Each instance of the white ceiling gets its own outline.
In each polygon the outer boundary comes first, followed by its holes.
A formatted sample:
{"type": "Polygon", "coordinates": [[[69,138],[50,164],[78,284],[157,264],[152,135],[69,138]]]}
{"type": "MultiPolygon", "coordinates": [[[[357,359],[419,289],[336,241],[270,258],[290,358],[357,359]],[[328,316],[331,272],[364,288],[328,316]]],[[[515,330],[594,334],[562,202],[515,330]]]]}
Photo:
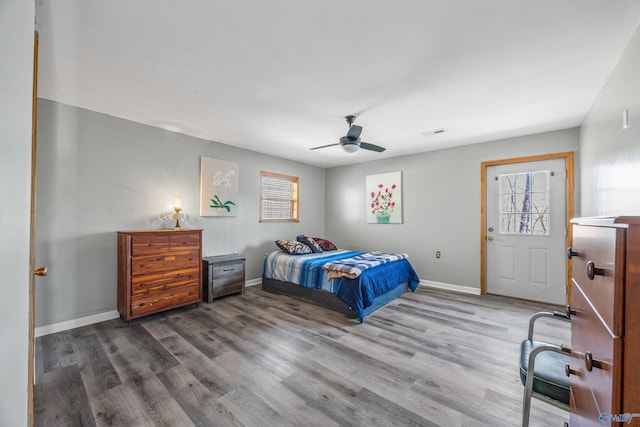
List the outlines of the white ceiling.
{"type": "Polygon", "coordinates": [[[640,0],[319,0],[37,0],[37,25],[40,34],[39,97],[202,138],[323,167],[331,167],[510,137],[579,126],[640,21],[640,0]],[[383,154],[362,150],[350,155],[337,146],[310,152],[311,147],[334,143],[347,132],[345,114],[358,115],[356,124],[363,125],[362,140],[388,148],[383,154]],[[426,137],[422,133],[442,128],[447,132],[426,137]]]}

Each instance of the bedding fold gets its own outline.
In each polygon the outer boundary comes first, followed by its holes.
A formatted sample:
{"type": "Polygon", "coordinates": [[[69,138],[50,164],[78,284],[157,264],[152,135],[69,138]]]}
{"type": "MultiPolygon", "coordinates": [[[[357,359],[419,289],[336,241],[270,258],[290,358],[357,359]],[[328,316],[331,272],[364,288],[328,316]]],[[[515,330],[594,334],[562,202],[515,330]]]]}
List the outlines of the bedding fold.
{"type": "Polygon", "coordinates": [[[408,258],[407,253],[396,253],[394,254],[375,251],[361,254],[348,258],[337,259],[327,263],[322,267],[329,272],[328,275],[329,279],[345,277],[351,279],[357,278],[364,270],[384,264],[395,261],[408,258]]]}

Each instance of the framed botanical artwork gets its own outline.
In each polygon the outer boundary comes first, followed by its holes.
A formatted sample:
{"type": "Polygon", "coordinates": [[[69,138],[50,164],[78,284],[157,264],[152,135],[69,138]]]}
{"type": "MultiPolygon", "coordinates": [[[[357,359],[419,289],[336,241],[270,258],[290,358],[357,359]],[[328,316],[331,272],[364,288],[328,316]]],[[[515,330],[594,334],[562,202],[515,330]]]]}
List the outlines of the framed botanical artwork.
{"type": "Polygon", "coordinates": [[[366,196],[367,204],[366,208],[367,216],[367,223],[389,224],[390,223],[402,223],[402,172],[399,171],[366,176],[366,196]]]}
{"type": "Polygon", "coordinates": [[[238,196],[239,192],[238,177],[238,165],[237,163],[201,156],[200,208],[200,216],[238,216],[238,196]]]}

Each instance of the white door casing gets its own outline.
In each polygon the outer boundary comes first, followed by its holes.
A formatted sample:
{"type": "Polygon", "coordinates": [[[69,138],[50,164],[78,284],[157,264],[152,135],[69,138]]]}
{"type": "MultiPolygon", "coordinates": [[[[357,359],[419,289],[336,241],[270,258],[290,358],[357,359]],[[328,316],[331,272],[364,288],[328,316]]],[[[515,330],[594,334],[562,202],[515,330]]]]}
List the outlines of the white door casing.
{"type": "Polygon", "coordinates": [[[566,167],[564,158],[496,165],[486,168],[486,287],[488,293],[557,304],[566,304],[566,267],[565,248],[567,227],[566,220],[566,167]]]}

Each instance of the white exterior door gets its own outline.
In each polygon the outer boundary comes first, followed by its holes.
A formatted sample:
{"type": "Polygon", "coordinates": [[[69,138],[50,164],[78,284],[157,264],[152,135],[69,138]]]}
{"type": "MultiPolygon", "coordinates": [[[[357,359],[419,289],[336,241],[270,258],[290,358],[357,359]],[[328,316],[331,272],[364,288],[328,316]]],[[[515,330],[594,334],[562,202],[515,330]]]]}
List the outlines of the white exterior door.
{"type": "Polygon", "coordinates": [[[566,260],[565,253],[566,231],[566,179],[565,158],[492,166],[487,168],[486,183],[487,201],[486,280],[488,293],[562,305],[566,304],[566,260]]]}

